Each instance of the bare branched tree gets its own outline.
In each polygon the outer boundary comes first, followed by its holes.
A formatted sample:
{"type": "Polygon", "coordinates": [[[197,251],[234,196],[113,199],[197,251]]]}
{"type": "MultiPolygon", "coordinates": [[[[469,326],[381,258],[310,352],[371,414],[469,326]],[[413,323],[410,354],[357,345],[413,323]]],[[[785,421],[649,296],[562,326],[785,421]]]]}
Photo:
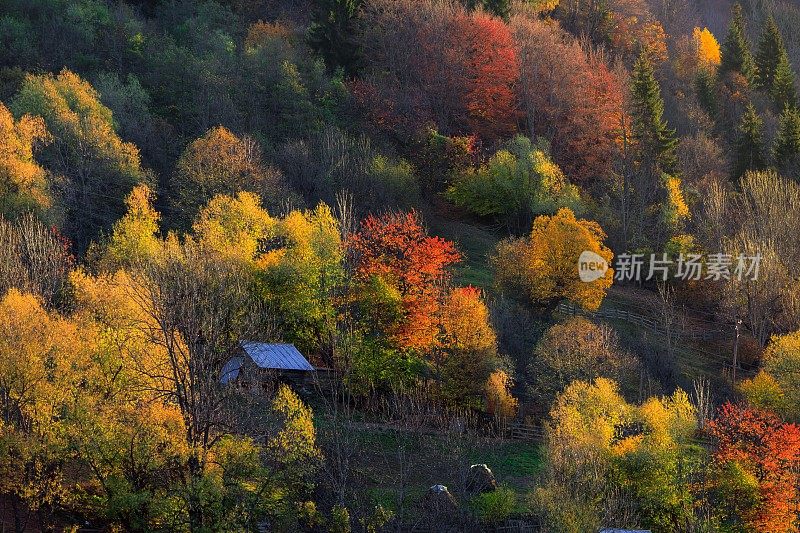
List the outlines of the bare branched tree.
{"type": "Polygon", "coordinates": [[[335,376],[329,376],[325,381],[317,383],[319,393],[323,400],[325,421],[319,432],[319,440],[323,451],[324,459],[322,466],[322,473],[333,497],[333,504],[348,507],[348,493],[353,490],[355,460],[361,453],[361,442],[358,437],[354,403],[351,393],[342,380],[335,376]]]}
{"type": "Polygon", "coordinates": [[[68,249],[67,242],[31,214],[26,214],[19,218],[15,223],[0,217],[0,295],[12,287],[41,296],[45,305],[51,308],[58,305],[63,297],[67,278],[73,264],[73,259],[68,249]]]}
{"type": "MultiPolygon", "coordinates": [[[[193,486],[199,480],[208,458],[208,451],[230,426],[226,398],[235,390],[220,383],[221,368],[238,351],[240,340],[254,338],[259,320],[259,311],[248,285],[250,279],[248,271],[239,264],[228,262],[207,254],[191,243],[169,248],[162,260],[151,262],[134,274],[133,299],[149,319],[143,326],[151,342],[164,350],[167,359],[159,367],[150,371],[163,378],[165,392],[179,407],[183,416],[187,442],[192,450],[187,465],[189,474],[188,485],[193,486]]],[[[189,525],[192,531],[201,528],[205,522],[195,490],[189,490],[189,525]]]]}
{"type": "Polygon", "coordinates": [[[660,321],[665,333],[667,354],[670,366],[675,364],[675,350],[682,326],[682,317],[675,307],[675,300],[674,287],[664,282],[658,284],[658,289],[660,308],[660,321]]]}
{"type": "Polygon", "coordinates": [[[692,402],[696,409],[698,426],[701,430],[711,418],[713,414],[713,406],[711,396],[710,382],[706,377],[701,377],[693,381],[693,387],[692,402]]]}
{"type": "MultiPolygon", "coordinates": [[[[795,229],[800,223],[800,215],[796,207],[800,202],[800,185],[773,172],[747,172],[740,180],[741,193],[729,204],[725,214],[730,224],[727,236],[721,239],[721,249],[733,255],[731,279],[720,293],[723,315],[730,323],[740,319],[763,347],[773,333],[796,330],[800,323],[800,311],[797,304],[800,294],[800,237],[795,229]],[[759,257],[757,272],[744,272],[741,276],[735,271],[740,253],[746,258],[759,257]]],[[[754,263],[749,259],[744,267],[748,268],[754,263]]]]}

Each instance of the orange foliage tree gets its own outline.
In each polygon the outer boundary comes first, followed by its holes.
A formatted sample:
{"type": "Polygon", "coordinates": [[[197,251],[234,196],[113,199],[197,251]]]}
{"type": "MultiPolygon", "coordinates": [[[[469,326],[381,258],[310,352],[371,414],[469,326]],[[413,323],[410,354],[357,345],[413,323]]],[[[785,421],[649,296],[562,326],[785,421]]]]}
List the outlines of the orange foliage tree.
{"type": "Polygon", "coordinates": [[[593,221],[576,218],[573,212],[567,208],[562,208],[553,216],[540,216],[535,219],[529,238],[523,239],[507,239],[499,243],[492,261],[495,268],[496,284],[511,295],[526,295],[531,301],[546,307],[552,307],[563,299],[567,299],[589,310],[598,310],[608,288],[613,284],[613,271],[609,268],[602,277],[590,282],[580,281],[578,270],[578,260],[583,251],[593,252],[610,264],[614,253],[602,243],[606,236],[599,224],[593,221]]]}
{"type": "Polygon", "coordinates": [[[459,261],[461,257],[452,243],[441,238],[427,235],[418,214],[414,211],[406,213],[391,213],[378,216],[371,215],[362,221],[359,231],[349,238],[348,247],[355,263],[355,276],[357,280],[367,282],[376,277],[391,285],[399,293],[402,305],[402,315],[390,332],[399,346],[415,349],[424,349],[432,346],[438,333],[436,317],[438,311],[443,281],[448,277],[447,267],[459,261]]]}
{"type": "Polygon", "coordinates": [[[485,392],[484,385],[491,374],[499,365],[496,335],[491,325],[489,308],[481,298],[480,291],[474,287],[469,286],[455,289],[446,297],[440,312],[441,344],[442,349],[433,360],[435,370],[442,380],[442,394],[446,399],[463,407],[482,408],[485,392]]]}
{"type": "Polygon", "coordinates": [[[717,448],[714,454],[715,463],[720,467],[718,484],[724,498],[732,512],[728,520],[742,523],[748,530],[777,533],[793,530],[793,524],[798,508],[798,468],[800,464],[800,429],[797,425],[783,422],[771,412],[735,404],[727,403],[720,408],[716,419],[709,423],[709,431],[717,441],[717,448]]]}
{"type": "Polygon", "coordinates": [[[701,29],[695,26],[692,36],[696,51],[696,55],[698,63],[703,66],[711,66],[715,67],[720,65],[721,59],[721,55],[720,46],[715,37],[708,28],[701,29]]]}

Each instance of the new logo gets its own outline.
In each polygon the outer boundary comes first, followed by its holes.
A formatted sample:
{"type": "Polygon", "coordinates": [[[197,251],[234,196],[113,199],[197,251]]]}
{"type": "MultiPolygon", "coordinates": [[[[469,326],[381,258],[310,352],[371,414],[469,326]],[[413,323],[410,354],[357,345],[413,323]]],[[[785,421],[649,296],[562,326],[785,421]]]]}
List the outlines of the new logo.
{"type": "Polygon", "coordinates": [[[607,261],[599,255],[591,251],[585,250],[580,254],[578,262],[578,269],[579,277],[582,282],[592,282],[603,277],[609,268],[607,261]]]}

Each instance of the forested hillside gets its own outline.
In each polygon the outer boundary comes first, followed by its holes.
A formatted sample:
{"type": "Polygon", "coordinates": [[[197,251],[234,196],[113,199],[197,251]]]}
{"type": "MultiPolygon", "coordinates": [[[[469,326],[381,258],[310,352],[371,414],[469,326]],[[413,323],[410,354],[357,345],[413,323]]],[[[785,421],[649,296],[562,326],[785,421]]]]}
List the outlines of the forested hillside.
{"type": "Polygon", "coordinates": [[[528,531],[592,533],[608,528],[670,532],[794,532],[800,529],[800,105],[795,67],[800,65],[800,7],[790,0],[290,0],[1,0],[0,5],[0,529],[4,531],[180,531],[437,532],[528,531]]]}

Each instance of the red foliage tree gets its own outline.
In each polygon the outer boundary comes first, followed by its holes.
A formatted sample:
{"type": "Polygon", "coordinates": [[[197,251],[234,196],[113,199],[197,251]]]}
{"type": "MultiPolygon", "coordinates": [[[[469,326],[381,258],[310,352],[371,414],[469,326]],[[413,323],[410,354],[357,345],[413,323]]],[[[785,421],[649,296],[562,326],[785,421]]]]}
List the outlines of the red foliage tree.
{"type": "Polygon", "coordinates": [[[428,235],[422,225],[418,214],[414,211],[407,213],[391,213],[378,216],[371,215],[362,221],[358,232],[351,236],[348,242],[348,249],[354,260],[356,280],[365,281],[376,276],[391,284],[400,293],[404,317],[391,333],[401,347],[416,349],[425,349],[433,345],[438,332],[436,315],[439,308],[443,282],[448,276],[447,267],[459,261],[461,257],[452,243],[442,238],[428,235]]]}
{"type": "Polygon", "coordinates": [[[509,27],[501,20],[483,13],[476,13],[470,17],[462,14],[458,19],[459,24],[464,30],[459,32],[460,42],[465,49],[463,58],[467,73],[465,104],[468,114],[467,128],[485,140],[494,140],[506,137],[514,132],[519,114],[516,89],[519,79],[519,62],[509,27]]]}
{"type": "Polygon", "coordinates": [[[364,5],[362,45],[367,66],[363,80],[353,83],[353,94],[378,127],[392,131],[407,139],[431,124],[445,135],[467,135],[474,134],[488,141],[507,136],[515,130],[518,117],[515,92],[518,79],[518,60],[510,30],[503,21],[480,12],[468,13],[459,4],[429,0],[374,0],[364,5]]]}
{"type": "Polygon", "coordinates": [[[622,84],[602,53],[584,49],[579,42],[553,25],[523,17],[516,17],[511,22],[520,60],[520,92],[521,106],[526,116],[530,137],[541,135],[550,140],[553,158],[571,179],[581,182],[608,176],[620,134],[620,119],[623,108],[622,84]]]}
{"type": "Polygon", "coordinates": [[[718,441],[714,459],[719,466],[727,466],[734,463],[758,482],[758,495],[752,505],[743,504],[738,497],[729,502],[737,511],[740,519],[755,531],[776,533],[790,531],[798,510],[798,468],[800,464],[800,429],[797,425],[783,422],[773,413],[745,406],[727,403],[720,407],[716,419],[709,423],[709,432],[718,441]]]}

